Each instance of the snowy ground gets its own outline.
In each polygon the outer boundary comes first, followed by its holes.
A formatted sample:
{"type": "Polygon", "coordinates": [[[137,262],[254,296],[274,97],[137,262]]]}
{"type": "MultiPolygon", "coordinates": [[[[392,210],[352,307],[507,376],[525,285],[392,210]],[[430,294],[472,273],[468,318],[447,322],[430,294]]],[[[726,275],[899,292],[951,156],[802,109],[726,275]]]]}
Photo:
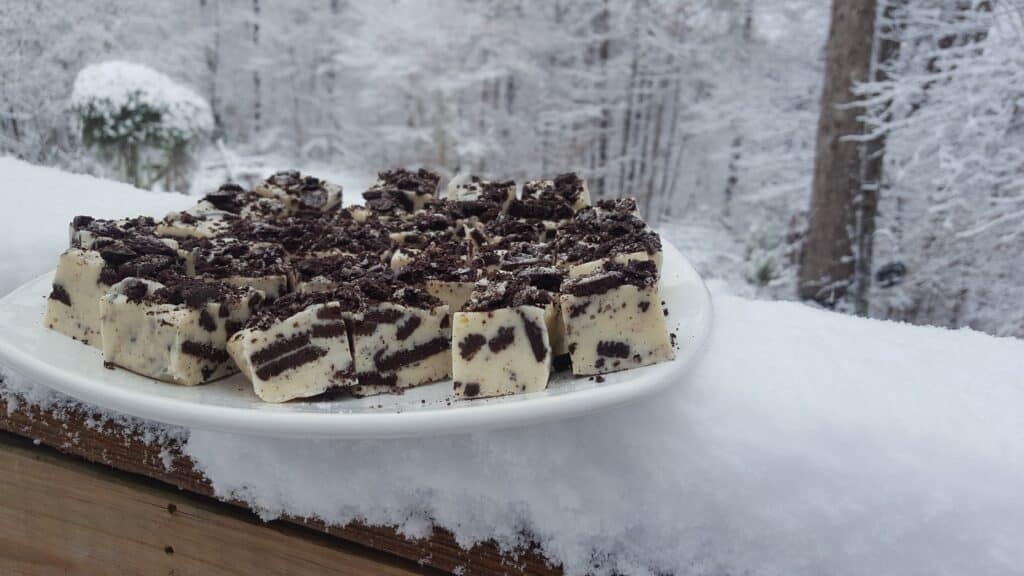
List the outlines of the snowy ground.
{"type": "MultiPolygon", "coordinates": [[[[587,572],[730,574],[1024,574],[1024,429],[1019,414],[1024,402],[1024,342],[965,330],[954,331],[851,318],[791,303],[757,302],[720,294],[715,297],[716,323],[709,350],[688,379],[655,398],[578,419],[511,430],[430,438],[378,441],[270,440],[191,430],[186,447],[222,496],[241,497],[270,518],[284,511],[341,523],[357,518],[373,523],[400,524],[409,535],[423,535],[432,522],[451,529],[464,544],[491,537],[513,547],[524,532],[534,535],[548,555],[574,575],[587,572]]],[[[184,198],[131,191],[127,188],[0,159],[4,180],[35,191],[14,204],[5,245],[15,248],[3,271],[3,290],[53,265],[69,215],[83,211],[99,216],[163,212],[184,198]]],[[[6,386],[29,391],[36,400],[53,401],[53,395],[13,376],[6,386]]]]}

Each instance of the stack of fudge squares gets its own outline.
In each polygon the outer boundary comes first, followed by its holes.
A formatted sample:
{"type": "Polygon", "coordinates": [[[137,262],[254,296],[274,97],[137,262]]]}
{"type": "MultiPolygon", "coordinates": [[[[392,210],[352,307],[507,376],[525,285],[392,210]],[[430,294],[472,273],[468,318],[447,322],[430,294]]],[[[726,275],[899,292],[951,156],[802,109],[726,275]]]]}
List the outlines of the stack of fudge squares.
{"type": "Polygon", "coordinates": [[[159,220],[143,217],[113,221],[77,216],[70,225],[70,247],[60,256],[45,317],[47,327],[101,349],[105,364],[180,385],[197,385],[242,371],[260,399],[272,403],[312,397],[338,388],[359,397],[398,391],[451,378],[455,398],[480,398],[545,390],[552,372],[570,364],[573,375],[593,376],[670,360],[674,355],[659,294],[661,241],[640,217],[634,199],[623,198],[591,202],[585,181],[573,173],[523,184],[460,175],[440,191],[440,176],[429,171],[386,170],[363,195],[364,204],[342,207],[342,187],[295,171],[278,172],[251,190],[227,183],[192,207],[159,220]]]}

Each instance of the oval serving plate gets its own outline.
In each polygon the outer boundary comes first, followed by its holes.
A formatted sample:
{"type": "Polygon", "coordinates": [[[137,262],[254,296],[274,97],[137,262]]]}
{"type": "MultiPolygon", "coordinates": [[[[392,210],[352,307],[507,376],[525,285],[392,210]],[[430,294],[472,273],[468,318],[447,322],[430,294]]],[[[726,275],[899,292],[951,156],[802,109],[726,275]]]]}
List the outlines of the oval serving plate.
{"type": "Polygon", "coordinates": [[[450,380],[407,390],[403,394],[358,398],[341,397],[269,404],[259,401],[243,376],[237,375],[198,387],[184,387],[161,382],[123,370],[104,368],[100,351],[46,329],[42,322],[53,273],[33,279],[0,300],[0,362],[47,386],[94,405],[142,418],[181,426],[258,435],[319,438],[372,438],[417,436],[516,426],[571,417],[634,400],[680,381],[702,351],[712,325],[711,299],[704,283],[692,264],[670,244],[664,241],[661,297],[668,311],[668,328],[675,336],[677,348],[675,361],[605,375],[602,381],[563,373],[553,374],[548,389],[542,392],[488,399],[453,401],[450,380]]]}

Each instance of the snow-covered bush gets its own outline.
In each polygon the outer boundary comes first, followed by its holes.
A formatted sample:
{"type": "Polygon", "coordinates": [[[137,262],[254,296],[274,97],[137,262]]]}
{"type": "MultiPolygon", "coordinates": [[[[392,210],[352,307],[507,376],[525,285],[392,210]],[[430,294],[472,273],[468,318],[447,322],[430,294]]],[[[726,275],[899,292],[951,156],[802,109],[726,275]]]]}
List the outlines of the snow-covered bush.
{"type": "Polygon", "coordinates": [[[191,89],[148,67],[123,61],[109,61],[84,67],[75,80],[70,102],[75,125],[84,145],[98,154],[102,162],[114,170],[118,178],[140,187],[170,190],[187,190],[189,176],[194,164],[193,152],[213,130],[213,116],[209,104],[191,89]]]}

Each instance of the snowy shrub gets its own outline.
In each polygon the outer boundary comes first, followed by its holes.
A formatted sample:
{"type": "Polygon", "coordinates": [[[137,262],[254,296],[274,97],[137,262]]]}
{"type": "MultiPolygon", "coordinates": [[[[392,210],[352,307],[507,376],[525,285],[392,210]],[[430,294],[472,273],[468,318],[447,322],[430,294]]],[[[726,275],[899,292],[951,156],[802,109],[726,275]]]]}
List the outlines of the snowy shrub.
{"type": "Polygon", "coordinates": [[[190,89],[145,66],[121,61],[110,61],[84,67],[75,80],[70,103],[76,128],[84,145],[98,154],[101,161],[116,172],[117,177],[140,187],[170,190],[187,190],[189,176],[194,164],[193,152],[213,128],[212,112],[206,101],[190,89]]]}

